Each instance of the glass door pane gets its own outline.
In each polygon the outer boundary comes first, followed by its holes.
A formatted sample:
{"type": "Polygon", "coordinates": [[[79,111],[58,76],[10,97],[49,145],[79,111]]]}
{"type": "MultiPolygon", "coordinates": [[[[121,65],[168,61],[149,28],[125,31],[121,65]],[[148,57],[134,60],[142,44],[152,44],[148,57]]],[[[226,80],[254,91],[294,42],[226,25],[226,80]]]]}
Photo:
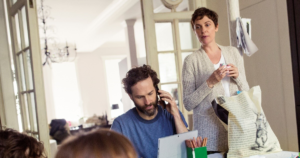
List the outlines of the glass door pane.
{"type": "Polygon", "coordinates": [[[31,59],[31,55],[30,50],[26,50],[26,58],[27,70],[28,86],[28,90],[32,90],[33,88],[33,77],[32,70],[31,59]]]}
{"type": "Polygon", "coordinates": [[[30,125],[30,117],[28,103],[27,96],[26,94],[22,94],[21,102],[23,114],[26,120],[22,121],[25,122],[25,130],[26,132],[30,131],[31,126],[30,125]]]}
{"type": "Polygon", "coordinates": [[[175,57],[174,53],[160,53],[158,56],[159,67],[160,79],[161,83],[173,82],[177,82],[177,74],[176,70],[175,57]]]}
{"type": "Polygon", "coordinates": [[[21,10],[22,22],[23,31],[24,45],[25,48],[29,46],[29,40],[28,31],[27,20],[26,13],[26,9],[24,6],[21,10]]]}
{"type": "Polygon", "coordinates": [[[162,0],[151,0],[153,4],[153,11],[154,13],[158,13],[171,12],[171,10],[165,7],[161,1],[162,0]]]}
{"type": "Polygon", "coordinates": [[[156,38],[157,44],[157,51],[173,51],[174,49],[173,38],[172,23],[168,22],[170,23],[155,23],[156,38]]]}
{"type": "Polygon", "coordinates": [[[26,91],[26,86],[25,75],[24,66],[23,59],[23,55],[21,52],[21,55],[20,53],[18,57],[19,69],[21,77],[21,84],[22,90],[20,91],[26,91]]]}
{"type": "Polygon", "coordinates": [[[179,108],[179,99],[178,90],[179,92],[178,88],[178,84],[167,84],[165,85],[161,85],[161,89],[170,93],[175,100],[176,103],[179,108]]]}
{"type": "Polygon", "coordinates": [[[30,97],[30,103],[32,114],[33,122],[32,127],[33,125],[33,131],[36,132],[38,131],[38,124],[37,120],[36,111],[35,98],[34,93],[29,93],[30,97]]]}
{"type": "Polygon", "coordinates": [[[19,17],[18,13],[16,14],[15,14],[14,18],[14,22],[16,37],[17,38],[16,41],[18,43],[15,43],[15,47],[16,51],[15,53],[19,52],[21,49],[21,39],[20,35],[21,36],[20,32],[19,17]]]}
{"type": "Polygon", "coordinates": [[[181,49],[183,50],[188,49],[193,49],[193,44],[192,37],[191,24],[188,22],[180,22],[179,25],[179,33],[181,49]]]}
{"type": "Polygon", "coordinates": [[[189,0],[183,0],[178,6],[176,9],[177,12],[188,11],[190,10],[189,4],[189,0]]]}

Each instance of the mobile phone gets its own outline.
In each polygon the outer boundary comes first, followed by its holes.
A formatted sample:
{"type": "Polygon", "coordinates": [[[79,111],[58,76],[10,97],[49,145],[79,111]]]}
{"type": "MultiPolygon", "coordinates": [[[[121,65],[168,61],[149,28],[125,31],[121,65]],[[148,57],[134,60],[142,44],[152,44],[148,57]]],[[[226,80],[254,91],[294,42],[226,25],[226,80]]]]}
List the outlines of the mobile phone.
{"type": "Polygon", "coordinates": [[[164,110],[166,108],[166,104],[165,101],[161,100],[160,95],[159,97],[160,93],[158,91],[159,89],[157,84],[155,87],[157,95],[158,95],[159,100],[158,101],[163,108],[164,110]]]}

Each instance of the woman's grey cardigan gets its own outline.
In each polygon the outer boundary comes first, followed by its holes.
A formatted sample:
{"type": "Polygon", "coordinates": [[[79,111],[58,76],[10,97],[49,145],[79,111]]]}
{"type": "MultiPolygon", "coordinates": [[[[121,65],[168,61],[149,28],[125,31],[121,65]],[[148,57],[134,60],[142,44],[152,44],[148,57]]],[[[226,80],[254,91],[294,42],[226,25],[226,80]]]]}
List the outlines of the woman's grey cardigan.
{"type": "MultiPolygon", "coordinates": [[[[199,50],[188,56],[186,58],[184,61],[182,73],[183,91],[183,102],[185,107],[188,111],[193,110],[193,123],[194,129],[198,129],[198,135],[204,137],[208,137],[207,146],[207,151],[228,151],[228,139],[227,132],[223,125],[221,124],[213,110],[211,103],[216,97],[225,93],[221,81],[212,88],[209,88],[206,81],[215,70],[214,66],[204,50],[201,47],[199,50]]],[[[219,46],[225,59],[226,64],[230,63],[234,65],[238,68],[239,74],[237,79],[230,78],[230,95],[235,95],[238,90],[249,90],[249,86],[246,79],[243,58],[239,52],[235,47],[227,46],[220,46],[219,46]]]]}

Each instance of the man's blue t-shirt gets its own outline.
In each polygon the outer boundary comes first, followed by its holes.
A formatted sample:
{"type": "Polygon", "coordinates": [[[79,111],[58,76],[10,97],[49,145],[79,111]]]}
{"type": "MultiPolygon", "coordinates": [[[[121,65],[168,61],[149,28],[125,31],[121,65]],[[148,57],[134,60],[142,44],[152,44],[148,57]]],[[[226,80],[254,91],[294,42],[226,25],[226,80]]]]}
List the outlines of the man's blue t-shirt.
{"type": "MultiPolygon", "coordinates": [[[[157,115],[154,119],[150,120],[146,120],[139,116],[138,112],[137,112],[136,108],[133,108],[124,114],[116,118],[113,123],[111,129],[120,133],[127,137],[131,141],[135,148],[139,156],[139,158],[143,157],[144,158],[156,158],[158,150],[158,139],[164,137],[176,134],[176,129],[174,119],[172,115],[166,110],[163,110],[161,106],[158,106],[158,111],[157,115]]],[[[179,110],[181,117],[187,128],[187,124],[181,112],[179,110]]]]}

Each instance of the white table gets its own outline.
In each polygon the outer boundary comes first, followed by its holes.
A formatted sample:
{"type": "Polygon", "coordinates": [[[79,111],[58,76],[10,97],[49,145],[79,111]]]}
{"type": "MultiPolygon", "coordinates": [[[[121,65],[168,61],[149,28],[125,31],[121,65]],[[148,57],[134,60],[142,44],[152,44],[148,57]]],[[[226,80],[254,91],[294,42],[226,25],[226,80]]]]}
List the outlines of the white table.
{"type": "MultiPolygon", "coordinates": [[[[299,154],[298,152],[284,151],[280,152],[274,153],[262,155],[257,155],[249,157],[247,158],[296,158],[299,154]]],[[[223,155],[220,153],[214,153],[216,154],[212,154],[208,155],[208,158],[223,158],[223,155]]]]}

